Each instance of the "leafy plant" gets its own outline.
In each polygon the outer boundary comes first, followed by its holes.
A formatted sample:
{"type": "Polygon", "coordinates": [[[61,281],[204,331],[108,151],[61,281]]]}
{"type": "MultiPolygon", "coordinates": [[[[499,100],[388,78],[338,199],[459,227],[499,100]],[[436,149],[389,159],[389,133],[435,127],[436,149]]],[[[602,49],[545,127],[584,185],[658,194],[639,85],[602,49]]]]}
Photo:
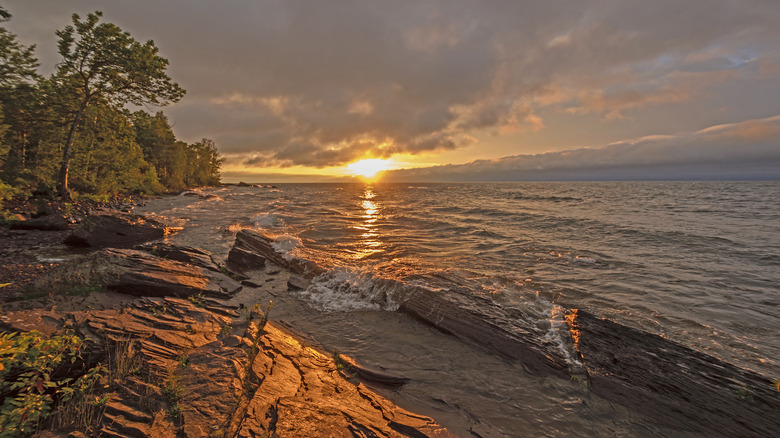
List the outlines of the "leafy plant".
{"type": "Polygon", "coordinates": [[[204,297],[204,293],[205,292],[201,291],[196,294],[191,295],[186,298],[193,304],[198,307],[205,307],[205,302],[203,298],[204,297]]]}
{"type": "Polygon", "coordinates": [[[103,405],[108,398],[87,399],[98,379],[105,374],[105,369],[100,364],[77,378],[63,377],[71,367],[77,366],[84,343],[82,339],[72,334],[57,335],[47,338],[37,331],[22,333],[12,333],[0,334],[0,401],[0,437],[23,436],[31,434],[43,424],[51,414],[54,406],[86,400],[96,405],[103,405]]]}

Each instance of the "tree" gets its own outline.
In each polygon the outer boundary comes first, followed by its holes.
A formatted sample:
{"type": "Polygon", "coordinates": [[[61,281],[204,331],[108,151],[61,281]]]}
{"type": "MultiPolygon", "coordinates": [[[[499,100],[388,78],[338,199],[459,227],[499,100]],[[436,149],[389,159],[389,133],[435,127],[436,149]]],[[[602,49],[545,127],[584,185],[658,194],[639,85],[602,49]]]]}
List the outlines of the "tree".
{"type": "MultiPolygon", "coordinates": [[[[3,27],[0,27],[0,87],[5,89],[16,85],[29,79],[35,79],[37,76],[36,70],[39,65],[37,58],[34,55],[35,46],[25,47],[18,42],[16,35],[10,32],[3,27]]],[[[4,10],[0,8],[0,22],[8,21],[10,15],[4,10]]]]}
{"type": "MultiPolygon", "coordinates": [[[[39,64],[34,55],[35,46],[25,47],[18,42],[16,35],[0,26],[0,166],[4,163],[11,147],[5,142],[7,133],[11,131],[12,126],[8,124],[9,119],[19,119],[18,108],[3,108],[10,103],[15,103],[23,99],[31,87],[30,83],[39,78],[35,70],[39,64]]],[[[11,16],[4,8],[0,6],[0,23],[10,20],[11,16]]],[[[0,179],[0,184],[4,183],[0,179]]]]}
{"type": "Polygon", "coordinates": [[[73,24],[57,32],[59,52],[63,60],[57,67],[53,82],[63,87],[72,88],[77,92],[68,133],[64,146],[58,181],[58,192],[64,198],[69,198],[68,175],[70,162],[73,152],[74,139],[85,112],[91,103],[99,99],[108,104],[120,108],[129,103],[136,105],[151,104],[163,106],[181,99],[186,92],[166,74],[168,61],[157,54],[159,50],[151,40],[143,44],[137,41],[128,33],[111,23],[99,23],[102,12],[89,13],[83,22],[77,13],[72,16],[73,24]]]}

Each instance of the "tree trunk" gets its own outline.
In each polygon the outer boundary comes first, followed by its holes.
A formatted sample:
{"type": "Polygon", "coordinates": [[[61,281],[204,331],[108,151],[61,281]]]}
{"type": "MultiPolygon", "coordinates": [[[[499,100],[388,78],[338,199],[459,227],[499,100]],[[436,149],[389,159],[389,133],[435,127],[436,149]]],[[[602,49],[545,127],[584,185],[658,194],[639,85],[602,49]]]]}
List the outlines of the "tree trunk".
{"type": "Polygon", "coordinates": [[[77,129],[82,117],[85,112],[88,105],[88,100],[83,101],[78,110],[70,129],[66,143],[63,150],[63,157],[59,173],[58,184],[58,193],[63,200],[70,200],[71,196],[68,184],[68,178],[69,166],[72,154],[72,149],[77,129]]]}

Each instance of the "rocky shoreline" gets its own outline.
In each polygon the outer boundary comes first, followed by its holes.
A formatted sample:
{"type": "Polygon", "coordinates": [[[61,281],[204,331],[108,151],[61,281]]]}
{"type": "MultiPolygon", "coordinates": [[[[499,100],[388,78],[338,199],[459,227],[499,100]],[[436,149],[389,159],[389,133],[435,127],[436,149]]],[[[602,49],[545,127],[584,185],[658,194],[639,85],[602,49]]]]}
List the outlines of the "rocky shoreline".
{"type": "Polygon", "coordinates": [[[81,370],[101,363],[113,370],[119,360],[122,370],[111,372],[99,382],[107,396],[98,417],[86,430],[73,430],[73,426],[44,425],[49,436],[165,437],[320,436],[439,437],[454,436],[431,418],[406,411],[376,393],[369,386],[401,386],[405,379],[360,367],[350,358],[320,351],[268,317],[271,305],[258,302],[258,288],[287,287],[290,274],[285,269],[267,264],[257,255],[232,256],[228,267],[199,249],[160,244],[135,245],[171,232],[162,224],[138,217],[102,211],[85,217],[78,226],[66,232],[33,230],[13,235],[12,230],[0,238],[25,236],[7,247],[2,263],[18,260],[13,251],[38,239],[38,248],[60,240],[93,250],[70,261],[47,264],[44,274],[31,279],[8,276],[16,287],[4,293],[0,326],[5,333],[38,331],[50,336],[68,332],[87,340],[81,370]]]}
{"type": "MultiPolygon", "coordinates": [[[[89,216],[65,236],[59,231],[30,231],[29,237],[41,235],[40,247],[58,238],[91,251],[71,261],[49,265],[35,281],[23,280],[23,292],[6,293],[0,325],[4,331],[38,330],[50,334],[71,330],[90,341],[90,364],[108,360],[106,354],[120,346],[126,356],[143,364],[143,378],[133,374],[105,383],[112,393],[92,434],[103,436],[376,436],[442,437],[454,435],[430,417],[414,414],[395,405],[370,388],[398,388],[409,379],[366,368],[337,353],[325,353],[273,319],[270,300],[290,290],[304,289],[325,270],[311,262],[285,258],[274,250],[270,239],[252,230],[240,230],[226,259],[220,261],[204,250],[159,242],[138,244],[174,232],[163,224],[140,217],[103,211],[89,216]],[[171,398],[172,381],[181,389],[171,398]]],[[[504,309],[470,305],[461,297],[433,293],[422,288],[408,293],[397,311],[504,360],[521,364],[538,376],[560,378],[586,384],[590,392],[670,430],[714,436],[772,436],[780,431],[780,398],[771,380],[656,336],[573,309],[566,316],[581,366],[576,368],[530,334],[508,328],[504,309]]]]}

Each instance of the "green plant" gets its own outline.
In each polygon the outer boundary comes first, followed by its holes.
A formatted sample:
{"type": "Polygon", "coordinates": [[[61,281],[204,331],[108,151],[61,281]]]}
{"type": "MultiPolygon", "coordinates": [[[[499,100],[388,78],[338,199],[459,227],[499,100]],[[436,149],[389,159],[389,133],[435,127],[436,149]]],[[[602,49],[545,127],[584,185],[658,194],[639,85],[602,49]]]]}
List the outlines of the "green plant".
{"type": "Polygon", "coordinates": [[[75,285],[63,291],[62,294],[66,296],[87,296],[94,292],[98,292],[104,290],[102,286],[98,285],[75,285]]]}
{"type": "Polygon", "coordinates": [[[205,307],[205,302],[203,298],[205,292],[201,291],[196,294],[191,295],[186,298],[193,304],[198,307],[205,307]]]}
{"type": "Polygon", "coordinates": [[[79,402],[96,405],[103,405],[107,399],[91,397],[95,383],[105,372],[105,368],[99,365],[76,378],[57,376],[67,375],[72,368],[77,367],[84,341],[77,336],[70,334],[59,335],[46,338],[37,331],[22,333],[14,333],[0,334],[0,396],[3,401],[0,411],[0,437],[20,436],[29,435],[39,428],[50,416],[55,405],[65,406],[79,402]]]}
{"type": "Polygon", "coordinates": [[[586,387],[590,386],[590,382],[587,378],[580,375],[571,375],[570,378],[571,381],[576,383],[581,384],[586,387]]]}
{"type": "Polygon", "coordinates": [[[185,352],[180,354],[177,358],[177,362],[180,368],[185,368],[189,366],[190,362],[190,357],[188,352],[185,352]]]}
{"type": "Polygon", "coordinates": [[[176,369],[171,369],[163,385],[162,390],[163,395],[167,398],[169,404],[168,413],[171,418],[179,420],[181,413],[181,409],[179,402],[183,393],[183,387],[176,369]]]}
{"type": "Polygon", "coordinates": [[[754,398],[752,394],[749,389],[744,385],[742,385],[735,389],[735,393],[740,399],[751,402],[754,402],[754,398]]]}
{"type": "Polygon", "coordinates": [[[247,322],[255,320],[258,322],[259,329],[262,331],[262,329],[265,325],[267,323],[270,311],[275,305],[274,301],[270,300],[267,305],[265,311],[264,311],[259,303],[256,303],[252,308],[246,308],[245,313],[245,317],[247,322]]]}
{"type": "Polygon", "coordinates": [[[134,342],[129,338],[118,341],[107,347],[107,357],[109,377],[109,381],[120,381],[129,375],[140,373],[140,366],[139,361],[135,353],[134,342]]]}
{"type": "Polygon", "coordinates": [[[226,336],[230,334],[232,330],[232,326],[230,325],[226,325],[222,326],[219,332],[219,335],[222,336],[226,336]]]}

